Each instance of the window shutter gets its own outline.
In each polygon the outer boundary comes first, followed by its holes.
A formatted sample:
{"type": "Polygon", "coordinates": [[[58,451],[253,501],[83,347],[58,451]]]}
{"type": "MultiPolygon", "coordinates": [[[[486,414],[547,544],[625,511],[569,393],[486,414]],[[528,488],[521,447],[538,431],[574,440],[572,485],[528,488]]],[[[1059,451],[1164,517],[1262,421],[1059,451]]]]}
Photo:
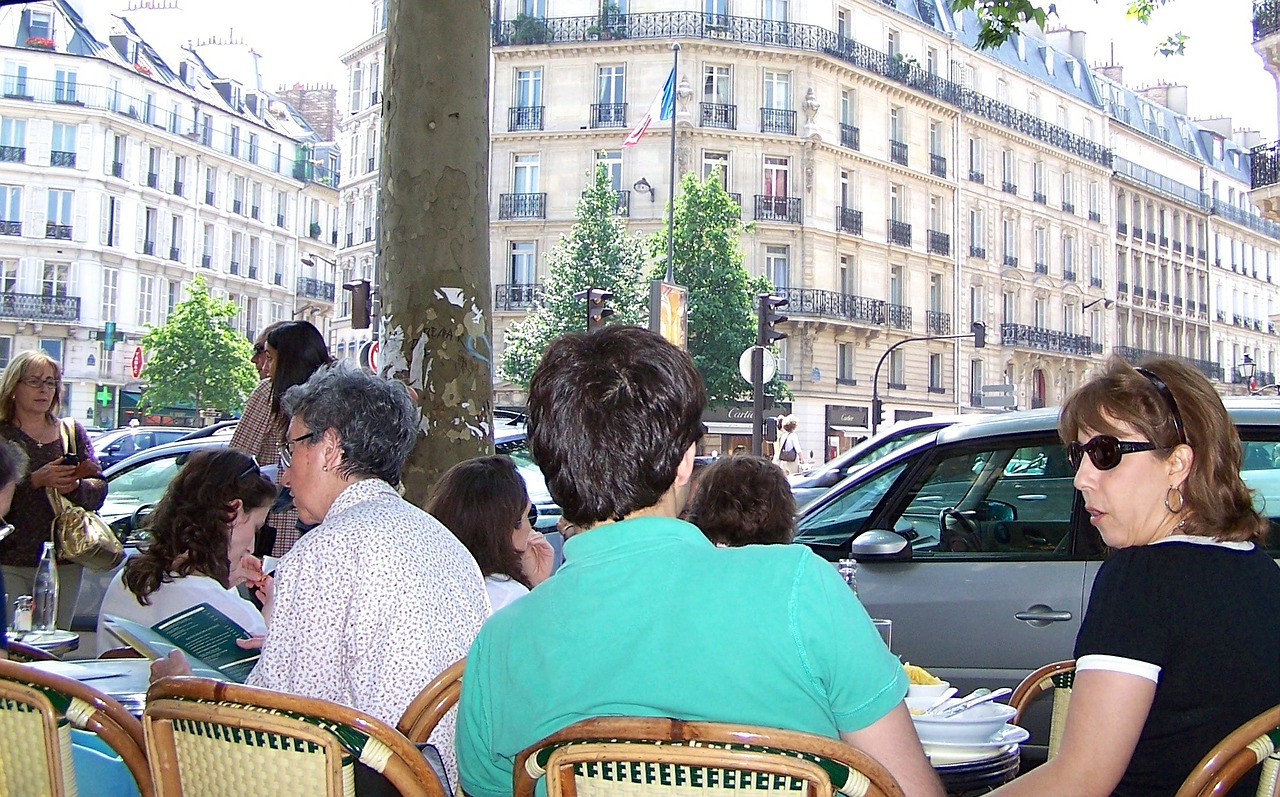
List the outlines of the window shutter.
{"type": "Polygon", "coordinates": [[[136,218],[136,242],[135,246],[138,253],[142,253],[144,249],[145,233],[145,219],[146,221],[145,207],[140,205],[137,209],[136,218]]]}
{"type": "Polygon", "coordinates": [[[73,196],[73,240],[80,242],[88,242],[89,213],[88,208],[89,200],[87,191],[76,191],[73,196]]]}
{"type": "Polygon", "coordinates": [[[93,139],[93,127],[88,124],[79,124],[77,131],[77,146],[76,168],[81,171],[88,171],[89,167],[89,158],[92,151],[93,139]]]}
{"type": "Polygon", "coordinates": [[[38,165],[49,165],[51,156],[52,121],[33,119],[28,122],[28,163],[38,165]]]}
{"type": "Polygon", "coordinates": [[[100,197],[99,241],[100,245],[106,246],[108,242],[110,227],[110,196],[105,194],[100,197]]]}
{"type": "Polygon", "coordinates": [[[35,238],[44,238],[47,204],[47,189],[39,186],[29,186],[25,193],[23,199],[26,204],[26,218],[23,229],[24,237],[35,238]]]}

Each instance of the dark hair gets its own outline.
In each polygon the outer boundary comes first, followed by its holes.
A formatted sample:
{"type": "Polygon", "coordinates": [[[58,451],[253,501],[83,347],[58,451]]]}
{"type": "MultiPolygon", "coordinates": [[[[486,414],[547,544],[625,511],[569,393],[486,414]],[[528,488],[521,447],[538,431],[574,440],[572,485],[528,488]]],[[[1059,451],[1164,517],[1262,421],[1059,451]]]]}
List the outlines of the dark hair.
{"type": "Polygon", "coordinates": [[[687,520],[698,527],[712,542],[733,547],[754,544],[783,544],[791,542],[795,532],[796,506],[790,483],[781,469],[768,459],[754,456],[733,456],[721,458],[704,469],[689,505],[687,520]]]}
{"type": "Polygon", "coordinates": [[[705,433],[701,418],[707,399],[702,379],[688,354],[647,329],[618,324],[589,333],[569,333],[551,342],[533,375],[529,388],[527,440],[532,457],[541,469],[552,496],[570,522],[586,528],[605,520],[619,520],[636,511],[656,504],[674,483],[677,468],[688,449],[705,433]]]}
{"type": "Polygon", "coordinates": [[[527,587],[532,587],[523,570],[520,553],[512,543],[514,529],[524,517],[529,499],[524,481],[512,460],[505,456],[487,456],[464,461],[446,471],[432,489],[424,509],[449,529],[472,554],[484,575],[506,575],[527,587]]]}
{"type": "Polygon", "coordinates": [[[142,605],[149,605],[149,595],[174,578],[194,574],[208,576],[229,588],[230,566],[228,559],[230,528],[234,515],[231,503],[239,498],[245,512],[269,506],[276,496],[277,487],[258,469],[253,457],[228,448],[193,452],[169,485],[151,517],[151,542],[144,552],[129,559],[124,570],[123,583],[142,605]]]}
{"type": "Polygon", "coordinates": [[[272,380],[272,412],[278,417],[281,413],[281,399],[289,388],[306,382],[319,367],[333,362],[323,337],[315,326],[306,321],[292,321],[280,323],[266,332],[266,343],[277,352],[272,380]]]}
{"type": "MultiPolygon", "coordinates": [[[[1141,364],[1167,385],[1182,421],[1187,443],[1194,453],[1190,474],[1180,486],[1187,506],[1183,533],[1208,537],[1223,541],[1252,541],[1261,545],[1265,538],[1269,522],[1254,510],[1249,489],[1241,478],[1242,448],[1239,435],[1214,388],[1198,370],[1174,358],[1155,358],[1141,364]]],[[[1065,444],[1077,440],[1081,431],[1117,435],[1121,424],[1130,426],[1158,448],[1156,455],[1166,457],[1181,443],[1171,407],[1151,380],[1114,355],[1107,363],[1104,372],[1071,394],[1063,405],[1059,421],[1059,434],[1065,444]]]]}
{"type": "Polygon", "coordinates": [[[19,482],[26,476],[29,461],[28,456],[18,444],[0,437],[0,489],[19,482]]]}
{"type": "Polygon", "coordinates": [[[341,441],[343,460],[337,469],[340,474],[380,478],[393,486],[400,482],[402,469],[418,436],[420,412],[409,396],[407,387],[401,382],[385,379],[344,361],[321,367],[304,383],[289,389],[281,403],[284,414],[301,420],[310,431],[322,433],[333,428],[341,441]]]}

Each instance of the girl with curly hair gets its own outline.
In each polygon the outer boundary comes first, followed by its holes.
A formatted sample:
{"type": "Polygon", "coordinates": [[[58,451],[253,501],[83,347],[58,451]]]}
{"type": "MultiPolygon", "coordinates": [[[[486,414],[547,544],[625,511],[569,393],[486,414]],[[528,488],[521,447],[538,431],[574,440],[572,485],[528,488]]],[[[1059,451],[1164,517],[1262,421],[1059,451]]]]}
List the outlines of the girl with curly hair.
{"type": "Polygon", "coordinates": [[[253,457],[230,449],[195,451],[170,484],[150,519],[151,543],[144,552],[131,558],[110,582],[100,610],[97,639],[99,654],[112,647],[112,635],[103,628],[103,615],[118,616],[149,626],[193,606],[207,602],[251,634],[264,634],[273,604],[272,580],[263,576],[257,560],[250,554],[256,532],[263,523],[277,492],[274,483],[262,473],[253,457]],[[263,605],[262,611],[240,596],[234,587],[249,580],[263,605]]]}

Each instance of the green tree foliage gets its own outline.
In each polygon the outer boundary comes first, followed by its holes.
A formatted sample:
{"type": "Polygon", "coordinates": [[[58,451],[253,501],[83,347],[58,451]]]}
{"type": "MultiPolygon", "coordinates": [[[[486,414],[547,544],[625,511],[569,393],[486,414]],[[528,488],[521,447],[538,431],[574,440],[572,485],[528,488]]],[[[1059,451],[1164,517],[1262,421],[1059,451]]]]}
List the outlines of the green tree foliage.
{"type": "MultiPolygon", "coordinates": [[[[998,47],[1020,32],[1022,25],[1030,23],[1044,29],[1049,15],[1056,15],[1056,9],[1053,3],[1041,5],[1039,0],[952,0],[953,11],[972,10],[981,24],[977,44],[980,49],[990,49],[998,47]]],[[[1126,7],[1126,16],[1145,25],[1149,23],[1156,11],[1171,0],[1128,0],[1126,7]]],[[[1182,55],[1190,37],[1180,32],[1167,37],[1158,44],[1155,52],[1165,56],[1182,55]]]]}
{"type": "Polygon", "coordinates": [[[628,235],[623,219],[617,213],[618,196],[604,167],[598,165],[593,183],[578,202],[576,223],[548,254],[548,268],[541,300],[523,320],[512,324],[506,335],[502,369],[503,377],[526,388],[548,342],[565,332],[586,330],[586,303],[573,295],[590,287],[602,288],[614,293],[609,305],[616,311],[608,323],[647,324],[647,285],[642,277],[646,256],[642,239],[628,235]]]}
{"type": "Polygon", "coordinates": [[[141,402],[146,410],[172,406],[195,406],[197,410],[213,409],[226,414],[242,410],[247,395],[257,383],[257,375],[250,361],[252,347],[244,335],[232,328],[230,321],[240,310],[230,301],[213,299],[202,277],[197,276],[190,288],[188,298],[176,305],[163,326],[150,328],[141,341],[148,360],[141,376],[148,383],[141,402]]]}
{"type": "MultiPolygon", "coordinates": [[[[743,256],[737,240],[744,227],[739,206],[723,189],[716,174],[704,182],[689,172],[683,177],[674,206],[674,281],[689,289],[688,326],[688,349],[702,375],[711,403],[722,403],[751,397],[751,387],[739,375],[738,364],[742,351],[756,343],[756,295],[773,291],[773,286],[765,277],[752,278],[743,266],[743,256]]],[[[664,263],[653,272],[652,279],[661,279],[665,271],[666,231],[652,235],[652,251],[664,263]]],[[[769,389],[789,396],[784,384],[776,380],[769,389]]]]}

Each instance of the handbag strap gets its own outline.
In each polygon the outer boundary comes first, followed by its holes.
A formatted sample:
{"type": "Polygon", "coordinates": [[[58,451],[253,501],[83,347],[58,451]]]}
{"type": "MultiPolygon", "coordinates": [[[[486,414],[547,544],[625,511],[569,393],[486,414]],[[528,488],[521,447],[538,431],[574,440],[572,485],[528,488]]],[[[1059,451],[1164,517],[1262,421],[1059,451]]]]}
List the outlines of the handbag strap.
{"type": "MultiPolygon", "coordinates": [[[[60,433],[64,446],[64,453],[71,454],[76,453],[74,425],[74,419],[63,419],[59,423],[60,433]]],[[[55,516],[75,505],[57,490],[51,487],[47,487],[46,492],[55,516]]]]}

